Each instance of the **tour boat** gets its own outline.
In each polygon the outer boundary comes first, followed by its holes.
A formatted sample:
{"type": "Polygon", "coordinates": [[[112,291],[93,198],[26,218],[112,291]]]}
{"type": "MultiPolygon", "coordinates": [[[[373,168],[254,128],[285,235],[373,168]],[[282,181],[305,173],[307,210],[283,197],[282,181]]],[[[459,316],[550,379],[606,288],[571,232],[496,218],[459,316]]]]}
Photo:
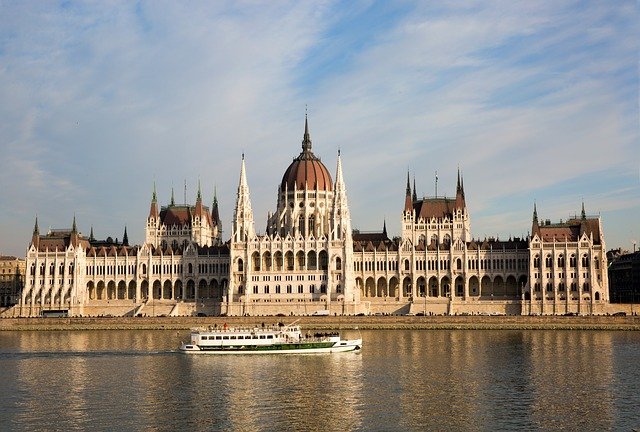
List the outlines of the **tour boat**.
{"type": "Polygon", "coordinates": [[[191,354],[263,354],[267,353],[280,354],[301,354],[342,352],[360,350],[362,345],[362,339],[343,340],[338,333],[332,333],[316,332],[303,334],[299,325],[285,325],[281,323],[275,326],[266,326],[250,328],[230,328],[226,324],[221,328],[194,329],[191,333],[190,341],[182,344],[180,348],[181,352],[191,354]]]}

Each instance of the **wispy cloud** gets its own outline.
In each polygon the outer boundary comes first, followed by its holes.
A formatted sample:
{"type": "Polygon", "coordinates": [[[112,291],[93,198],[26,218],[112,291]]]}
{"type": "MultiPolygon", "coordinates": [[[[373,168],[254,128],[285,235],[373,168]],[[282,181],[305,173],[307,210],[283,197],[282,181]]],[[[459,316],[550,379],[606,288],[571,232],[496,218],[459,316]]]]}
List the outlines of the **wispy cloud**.
{"type": "MultiPolygon", "coordinates": [[[[263,230],[267,212],[276,206],[276,187],[289,162],[300,150],[304,106],[308,103],[314,149],[333,172],[337,148],[341,148],[354,225],[366,229],[379,228],[385,216],[391,231],[397,231],[407,167],[416,173],[419,192],[433,194],[433,171],[439,171],[441,194],[454,192],[456,167],[463,169],[474,234],[481,236],[505,229],[519,233],[528,231],[532,199],[552,201],[554,196],[582,196],[608,212],[629,213],[629,225],[638,220],[638,143],[637,6],[634,2],[414,2],[357,2],[187,3],[3,3],[0,12],[0,124],[2,198],[12,210],[0,216],[3,252],[18,253],[26,247],[34,214],[54,225],[66,225],[75,211],[82,227],[117,237],[126,223],[133,241],[142,241],[142,229],[154,180],[161,198],[167,202],[173,185],[179,198],[186,178],[190,202],[200,179],[206,196],[211,197],[216,183],[226,228],[230,226],[241,152],[245,151],[258,230],[263,230]],[[627,190],[627,207],[621,194],[606,200],[607,190],[627,190]],[[611,183],[597,188],[590,178],[604,175],[611,183]]],[[[609,244],[621,243],[628,234],[611,228],[609,244]]]]}

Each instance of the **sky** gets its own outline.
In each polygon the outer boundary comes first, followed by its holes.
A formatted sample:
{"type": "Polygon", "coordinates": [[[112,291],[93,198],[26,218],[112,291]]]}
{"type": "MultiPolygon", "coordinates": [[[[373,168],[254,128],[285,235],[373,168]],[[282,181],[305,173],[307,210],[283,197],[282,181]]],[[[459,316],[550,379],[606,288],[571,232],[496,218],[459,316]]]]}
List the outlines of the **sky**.
{"type": "Polygon", "coordinates": [[[601,216],[607,248],[633,249],[632,242],[640,240],[639,10],[636,0],[602,1],[306,1],[183,1],[97,1],[93,2],[0,0],[0,254],[25,256],[36,217],[42,234],[50,228],[70,228],[75,215],[80,232],[121,239],[126,225],[131,244],[142,244],[154,183],[161,206],[169,203],[173,187],[177,202],[194,203],[199,183],[208,206],[217,190],[225,240],[229,238],[243,152],[257,232],[264,232],[268,212],[276,210],[278,185],[291,160],[300,153],[306,111],[314,150],[334,176],[340,149],[353,227],[363,231],[380,230],[385,220],[390,234],[398,236],[408,171],[415,180],[419,196],[434,196],[436,171],[439,195],[455,195],[457,169],[462,172],[473,238],[525,236],[530,232],[534,202],[540,218],[558,222],[585,211],[601,216]]]}

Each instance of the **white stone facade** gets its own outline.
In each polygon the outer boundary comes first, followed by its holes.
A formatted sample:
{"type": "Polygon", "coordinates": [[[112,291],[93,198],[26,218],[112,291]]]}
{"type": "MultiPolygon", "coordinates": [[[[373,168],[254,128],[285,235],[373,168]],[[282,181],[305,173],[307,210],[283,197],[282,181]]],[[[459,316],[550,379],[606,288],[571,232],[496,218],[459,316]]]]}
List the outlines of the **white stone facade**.
{"type": "Polygon", "coordinates": [[[54,230],[40,236],[37,223],[26,256],[26,277],[19,303],[4,315],[39,316],[45,311],[65,310],[71,315],[188,315],[202,313],[209,315],[302,315],[328,309],[331,314],[389,313],[414,314],[594,314],[606,312],[609,298],[605,241],[599,217],[587,217],[583,208],[581,216],[556,224],[538,222],[535,206],[530,237],[523,239],[472,239],[470,214],[466,206],[463,181],[459,173],[455,197],[436,196],[418,199],[407,178],[404,208],[400,215],[401,235],[390,240],[385,227],[381,232],[367,233],[352,230],[341,156],[337,157],[334,180],[324,164],[313,154],[307,123],[301,151],[286,170],[278,189],[276,210],[268,215],[265,234],[256,233],[244,154],[242,158],[230,241],[223,243],[216,196],[210,209],[203,205],[199,186],[195,205],[176,205],[172,195],[170,204],[159,209],[155,188],[145,229],[145,244],[129,247],[125,236],[122,242],[82,237],[74,222],[72,230],[54,230]]]}

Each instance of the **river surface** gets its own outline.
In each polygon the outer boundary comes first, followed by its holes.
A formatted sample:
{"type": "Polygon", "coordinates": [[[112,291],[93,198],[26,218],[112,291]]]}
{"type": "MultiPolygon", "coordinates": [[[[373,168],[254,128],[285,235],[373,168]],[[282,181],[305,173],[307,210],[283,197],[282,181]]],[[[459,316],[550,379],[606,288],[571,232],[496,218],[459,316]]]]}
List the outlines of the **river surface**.
{"type": "MultiPolygon", "coordinates": [[[[188,337],[187,331],[119,331],[27,332],[0,332],[0,429],[22,431],[124,430],[301,431],[546,430],[640,430],[640,332],[588,331],[388,330],[363,331],[363,350],[358,353],[307,355],[214,356],[186,356],[175,351],[180,342],[188,337]]],[[[352,330],[342,336],[358,336],[352,330]]]]}

